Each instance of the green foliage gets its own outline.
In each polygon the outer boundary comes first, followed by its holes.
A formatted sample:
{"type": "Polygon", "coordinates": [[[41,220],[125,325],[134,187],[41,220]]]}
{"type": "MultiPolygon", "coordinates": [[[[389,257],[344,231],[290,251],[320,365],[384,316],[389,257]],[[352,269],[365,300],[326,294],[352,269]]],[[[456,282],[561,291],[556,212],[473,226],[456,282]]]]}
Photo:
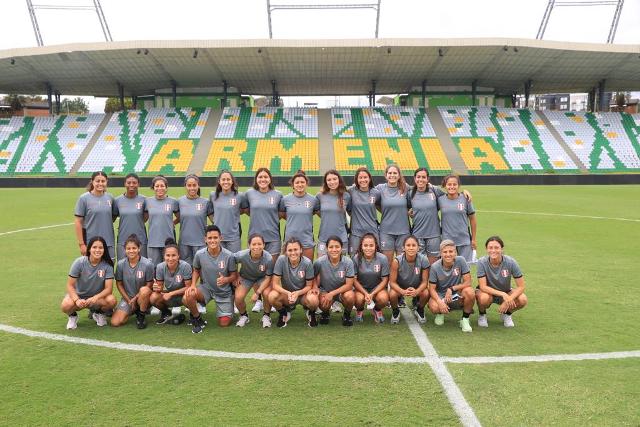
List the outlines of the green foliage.
{"type": "Polygon", "coordinates": [[[73,99],[66,99],[62,100],[61,104],[61,108],[60,110],[61,114],[87,114],[89,111],[89,105],[82,97],[77,97],[73,99]]]}
{"type": "MultiPolygon", "coordinates": [[[[111,113],[115,112],[122,111],[121,103],[119,98],[115,97],[111,97],[106,99],[104,113],[111,113]]],[[[132,98],[128,97],[124,98],[125,109],[131,109],[133,106],[132,98]]]]}

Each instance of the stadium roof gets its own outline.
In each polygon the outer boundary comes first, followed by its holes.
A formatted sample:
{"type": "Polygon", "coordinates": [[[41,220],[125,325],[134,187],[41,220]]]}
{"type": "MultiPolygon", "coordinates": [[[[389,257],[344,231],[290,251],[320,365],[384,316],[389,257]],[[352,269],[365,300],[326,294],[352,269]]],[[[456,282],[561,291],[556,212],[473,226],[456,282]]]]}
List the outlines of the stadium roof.
{"type": "Polygon", "coordinates": [[[478,86],[494,88],[498,93],[522,92],[524,81],[533,80],[531,93],[586,92],[606,78],[606,91],[640,90],[640,45],[597,44],[499,38],[495,39],[363,39],[341,40],[213,40],[187,41],[135,41],[73,44],[4,50],[0,51],[0,93],[44,93],[45,82],[64,95],[118,96],[117,83],[123,84],[126,95],[152,95],[156,89],[171,87],[171,81],[175,81],[178,87],[220,87],[222,79],[245,94],[270,95],[272,90],[271,80],[276,80],[279,95],[363,95],[371,91],[371,80],[377,80],[376,94],[403,93],[427,80],[429,86],[452,86],[469,85],[476,79],[478,86]]]}

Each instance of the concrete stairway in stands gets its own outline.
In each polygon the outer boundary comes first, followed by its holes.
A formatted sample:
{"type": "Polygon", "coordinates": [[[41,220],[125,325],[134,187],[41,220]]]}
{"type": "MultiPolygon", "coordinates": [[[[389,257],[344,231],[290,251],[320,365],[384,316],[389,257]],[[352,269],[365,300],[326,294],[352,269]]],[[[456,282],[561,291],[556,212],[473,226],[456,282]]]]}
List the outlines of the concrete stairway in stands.
{"type": "Polygon", "coordinates": [[[324,174],[327,170],[335,168],[335,160],[333,142],[333,137],[331,113],[331,109],[318,109],[318,138],[319,142],[318,149],[320,173],[324,174]]]}
{"type": "Polygon", "coordinates": [[[211,108],[209,116],[206,120],[206,124],[201,136],[200,141],[194,153],[194,155],[188,170],[188,174],[194,174],[201,175],[208,155],[212,145],[222,114],[223,110],[216,108],[211,108]]]}
{"type": "Polygon", "coordinates": [[[468,174],[468,170],[457,149],[441,116],[436,108],[427,108],[426,111],[427,116],[431,122],[441,146],[448,160],[453,172],[459,174],[464,175],[468,174]]]}
{"type": "Polygon", "coordinates": [[[546,116],[542,111],[538,111],[538,116],[541,118],[545,125],[558,143],[571,159],[578,167],[580,171],[584,173],[589,173],[585,166],[578,157],[567,145],[556,128],[552,124],[546,116]]]}
{"type": "Polygon", "coordinates": [[[113,113],[107,113],[99,125],[95,132],[77,160],[70,170],[68,175],[73,175],[77,174],[79,169],[91,152],[91,151],[106,127],[113,113]]]}

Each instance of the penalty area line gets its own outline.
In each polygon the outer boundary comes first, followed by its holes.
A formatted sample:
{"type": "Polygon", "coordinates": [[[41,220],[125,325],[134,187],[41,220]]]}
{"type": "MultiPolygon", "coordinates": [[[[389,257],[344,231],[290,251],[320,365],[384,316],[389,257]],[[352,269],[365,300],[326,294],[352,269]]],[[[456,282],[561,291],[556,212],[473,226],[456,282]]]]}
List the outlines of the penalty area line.
{"type": "Polygon", "coordinates": [[[265,353],[244,353],[208,350],[165,347],[161,346],[125,343],[83,338],[45,332],[35,331],[3,324],[0,324],[0,331],[36,338],[41,338],[55,341],[121,350],[155,353],[172,354],[187,356],[194,356],[214,358],[239,359],[248,359],[266,361],[283,361],[287,362],[294,361],[339,363],[373,364],[392,364],[396,363],[411,364],[425,364],[429,362],[423,357],[376,356],[363,357],[347,356],[312,355],[271,354],[265,353]]]}
{"type": "Polygon", "coordinates": [[[9,235],[18,233],[23,232],[40,230],[53,228],[72,225],[75,223],[65,223],[63,224],[57,224],[45,226],[29,228],[15,230],[4,232],[0,232],[0,236],[9,235]]]}
{"type": "Polygon", "coordinates": [[[558,217],[575,218],[586,219],[607,220],[629,222],[640,222],[640,219],[613,217],[594,216],[571,214],[548,213],[542,212],[529,212],[513,211],[491,210],[479,210],[476,212],[485,213],[498,213],[507,214],[522,215],[545,216],[558,217]]]}

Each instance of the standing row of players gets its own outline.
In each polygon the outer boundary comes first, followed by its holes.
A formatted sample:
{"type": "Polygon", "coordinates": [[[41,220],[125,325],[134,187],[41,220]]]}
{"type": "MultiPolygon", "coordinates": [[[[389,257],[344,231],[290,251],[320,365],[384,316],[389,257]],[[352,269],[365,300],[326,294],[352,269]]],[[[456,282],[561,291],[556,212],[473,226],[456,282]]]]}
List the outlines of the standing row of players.
{"type": "MultiPolygon", "coordinates": [[[[205,247],[194,254],[193,266],[180,259],[179,247],[172,239],[168,239],[163,250],[164,261],[153,267],[151,261],[141,256],[141,243],[134,234],[125,241],[126,258],[119,261],[115,274],[116,284],[123,297],[112,318],[112,326],[125,324],[131,314],[135,313],[137,326],[142,329],[146,326],[145,315],[151,304],[162,311],[157,323],[183,323],[185,315],[172,316],[170,308],[185,305],[189,310],[192,333],[201,333],[207,324],[200,312],[200,308],[215,300],[219,326],[228,326],[232,319],[234,302],[241,312],[237,326],[245,326],[249,321],[244,300],[249,290],[255,288],[254,298],[262,297],[264,301],[263,327],[271,327],[270,311],[273,306],[279,313],[277,327],[285,327],[298,303],[303,307],[310,327],[329,323],[331,304],[339,301],[344,307],[342,325],[352,327],[351,311],[355,307],[357,321],[362,321],[365,307],[370,308],[377,323],[384,323],[383,307],[391,304],[391,324],[400,322],[399,298],[414,297],[415,314],[419,323],[426,323],[425,307],[435,314],[434,323],[442,326],[445,315],[453,308],[462,308],[463,314],[459,324],[463,332],[472,332],[469,320],[476,300],[480,314],[477,325],[487,327],[486,309],[493,303],[497,303],[505,326],[513,327],[512,312],[526,306],[524,278],[516,261],[503,253],[504,242],[496,235],[486,241],[487,255],[478,261],[478,288],[475,293],[471,287],[470,270],[464,257],[458,256],[454,242],[446,239],[440,243],[440,259],[430,265],[427,256],[419,252],[419,240],[411,234],[404,239],[403,252],[388,263],[386,256],[379,253],[376,234],[366,234],[360,239],[358,250],[353,259],[343,254],[343,241],[337,236],[330,236],[326,242],[326,254],[313,262],[303,254],[303,244],[295,237],[285,241],[284,253],[274,262],[267,250],[264,239],[260,234],[250,235],[248,249],[234,253],[222,247],[223,235],[215,224],[205,229],[205,247]],[[517,289],[511,289],[511,277],[516,281],[517,289]]],[[[67,329],[76,329],[78,320],[77,311],[86,308],[94,309],[93,318],[100,327],[108,324],[103,312],[117,306],[111,289],[114,277],[113,262],[108,254],[106,242],[102,237],[94,237],[88,241],[88,255],[79,257],[72,265],[61,309],[68,315],[67,329]]]]}

